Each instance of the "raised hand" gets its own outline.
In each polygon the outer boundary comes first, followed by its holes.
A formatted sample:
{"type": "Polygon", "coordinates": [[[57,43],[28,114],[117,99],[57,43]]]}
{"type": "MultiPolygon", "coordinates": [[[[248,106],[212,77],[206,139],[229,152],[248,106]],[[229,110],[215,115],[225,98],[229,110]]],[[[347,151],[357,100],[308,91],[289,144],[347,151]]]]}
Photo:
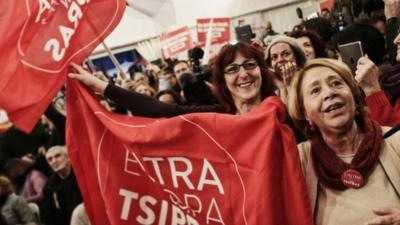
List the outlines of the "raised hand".
{"type": "Polygon", "coordinates": [[[373,93],[381,90],[381,88],[379,82],[379,68],[369,59],[367,55],[365,55],[358,60],[357,65],[357,69],[355,73],[355,78],[358,83],[365,93],[368,96],[373,93]]]}
{"type": "Polygon", "coordinates": [[[108,84],[108,82],[106,82],[100,79],[95,76],[91,75],[88,71],[84,70],[82,66],[72,63],[71,62],[71,66],[78,72],[76,73],[69,73],[68,76],[70,78],[79,80],[81,82],[96,92],[103,94],[108,84]]]}

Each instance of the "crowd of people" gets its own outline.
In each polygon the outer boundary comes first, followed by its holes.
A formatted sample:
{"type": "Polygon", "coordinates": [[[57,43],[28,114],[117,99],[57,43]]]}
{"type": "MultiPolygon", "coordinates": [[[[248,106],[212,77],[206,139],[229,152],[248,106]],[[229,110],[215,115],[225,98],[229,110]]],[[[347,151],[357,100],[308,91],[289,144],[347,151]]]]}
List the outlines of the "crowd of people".
{"type": "MultiPolygon", "coordinates": [[[[149,63],[141,70],[133,66],[129,71],[131,77],[114,82],[103,72],[90,72],[79,65],[71,64],[75,72],[69,74],[69,78],[79,80],[98,94],[100,101],[107,109],[116,113],[154,118],[169,117],[196,112],[212,112],[245,115],[253,110],[265,99],[271,96],[279,96],[288,109],[285,123],[291,127],[297,142],[303,172],[308,189],[311,207],[315,224],[333,225],[338,224],[400,224],[400,134],[397,130],[400,123],[400,65],[400,33],[400,0],[385,0],[384,9],[375,11],[367,10],[356,16],[346,3],[340,5],[339,13],[334,14],[332,9],[322,9],[319,18],[312,18],[294,26],[292,31],[279,34],[273,30],[271,22],[267,21],[263,26],[264,30],[249,43],[241,42],[226,44],[206,66],[200,67],[196,60],[170,60],[166,63],[149,63]],[[338,45],[360,40],[365,55],[357,60],[354,72],[342,60],[338,45]]],[[[0,225],[31,224],[53,225],[58,224],[90,224],[84,208],[84,204],[70,163],[65,145],[65,109],[62,90],[31,134],[24,134],[14,127],[9,128],[0,137],[0,225]]]]}

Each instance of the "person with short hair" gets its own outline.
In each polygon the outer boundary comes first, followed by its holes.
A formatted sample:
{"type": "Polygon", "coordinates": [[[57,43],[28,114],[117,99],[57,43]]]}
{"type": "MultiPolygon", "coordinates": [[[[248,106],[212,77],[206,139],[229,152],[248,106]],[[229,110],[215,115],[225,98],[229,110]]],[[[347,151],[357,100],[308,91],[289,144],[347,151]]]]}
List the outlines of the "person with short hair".
{"type": "Polygon", "coordinates": [[[167,69],[169,68],[165,69],[160,73],[158,77],[159,82],[158,91],[162,91],[167,89],[171,89],[178,93],[180,93],[181,89],[180,84],[179,86],[178,81],[172,69],[167,69]]]}
{"type": "Polygon", "coordinates": [[[183,60],[178,60],[180,61],[175,62],[173,66],[173,71],[178,81],[180,80],[181,75],[187,72],[192,72],[192,71],[187,61],[183,60]]]}
{"type": "Polygon", "coordinates": [[[279,33],[278,33],[273,30],[272,23],[268,20],[267,20],[263,22],[261,26],[261,34],[259,40],[265,45],[263,46],[268,46],[268,45],[274,36],[279,35],[279,33]]]}
{"type": "Polygon", "coordinates": [[[54,173],[49,179],[43,191],[43,201],[40,209],[42,220],[46,225],[69,225],[70,223],[72,213],[76,206],[82,203],[82,197],[74,174],[72,169],[67,150],[65,146],[53,146],[46,152],[46,160],[54,172],[54,173]]]}

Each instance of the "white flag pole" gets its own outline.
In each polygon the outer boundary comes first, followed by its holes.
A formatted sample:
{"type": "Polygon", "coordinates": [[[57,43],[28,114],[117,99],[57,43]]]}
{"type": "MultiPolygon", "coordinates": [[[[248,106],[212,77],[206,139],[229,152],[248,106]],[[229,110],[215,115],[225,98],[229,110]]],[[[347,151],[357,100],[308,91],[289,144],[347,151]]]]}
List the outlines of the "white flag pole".
{"type": "Polygon", "coordinates": [[[204,54],[202,61],[203,66],[204,65],[207,65],[209,61],[210,55],[211,46],[213,35],[213,19],[211,19],[209,23],[209,26],[208,31],[206,37],[206,41],[205,45],[204,54]]]}
{"type": "Polygon", "coordinates": [[[88,57],[86,61],[87,61],[87,64],[92,72],[92,73],[96,72],[96,67],[91,59],[88,57]]]}
{"type": "Polygon", "coordinates": [[[116,67],[118,71],[118,75],[121,80],[124,80],[128,78],[128,77],[122,68],[122,67],[118,61],[109,48],[103,40],[102,42],[101,42],[104,48],[108,54],[115,67],[116,67]]]}

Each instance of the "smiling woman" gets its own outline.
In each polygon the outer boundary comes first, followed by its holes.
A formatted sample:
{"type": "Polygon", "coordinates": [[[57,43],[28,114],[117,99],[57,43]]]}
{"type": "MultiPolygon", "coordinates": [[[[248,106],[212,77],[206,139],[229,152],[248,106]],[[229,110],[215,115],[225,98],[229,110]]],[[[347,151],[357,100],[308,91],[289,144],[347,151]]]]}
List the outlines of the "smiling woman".
{"type": "Polygon", "coordinates": [[[257,48],[244,43],[240,42],[234,45],[226,45],[220,52],[214,61],[213,74],[215,90],[221,104],[226,108],[229,113],[243,114],[258,106],[261,101],[266,97],[274,95],[275,88],[265,62],[263,52],[257,48]]]}
{"type": "Polygon", "coordinates": [[[139,94],[128,91],[100,80],[90,74],[81,67],[77,65],[72,66],[79,72],[68,76],[79,80],[97,92],[101,93],[115,102],[131,111],[134,115],[150,117],[170,117],[182,114],[196,112],[227,112],[233,114],[243,114],[248,112],[255,108],[266,97],[274,95],[275,88],[264,60],[264,55],[262,50],[243,42],[240,42],[233,45],[229,44],[223,47],[218,54],[213,62],[213,82],[215,93],[219,99],[221,105],[201,106],[183,106],[166,104],[139,94]]]}
{"type": "Polygon", "coordinates": [[[288,91],[291,80],[298,69],[304,66],[304,64],[306,61],[306,57],[304,52],[302,48],[297,42],[294,38],[289,37],[285,36],[279,36],[274,38],[267,48],[266,51],[266,62],[273,72],[274,82],[278,89],[276,94],[281,98],[283,102],[287,103],[287,99],[288,91]]]}
{"type": "Polygon", "coordinates": [[[308,61],[292,81],[288,101],[289,113],[295,122],[307,135],[310,140],[298,145],[304,174],[306,178],[309,194],[316,224],[332,225],[337,224],[378,224],[388,218],[394,223],[385,224],[398,224],[400,220],[400,182],[391,182],[398,178],[400,171],[397,166],[400,162],[400,131],[388,138],[383,140],[382,134],[389,129],[381,127],[369,117],[365,109],[360,91],[349,69],[341,62],[329,59],[316,59],[308,61]],[[383,209],[377,207],[388,207],[383,209]]]}
{"type": "MultiPolygon", "coordinates": [[[[219,100],[220,104],[216,105],[185,106],[181,105],[172,105],[161,102],[147,96],[126,90],[98,79],[90,74],[81,67],[77,65],[72,65],[78,73],[69,74],[70,78],[77,79],[97,92],[103,94],[108,98],[130,111],[137,116],[151,117],[155,118],[162,117],[171,117],[188,113],[201,112],[220,112],[241,115],[248,113],[254,109],[266,98],[270,96],[275,96],[275,92],[276,88],[272,80],[272,76],[264,59],[264,55],[263,50],[243,42],[239,42],[235,44],[229,44],[223,47],[213,61],[212,65],[213,87],[214,93],[219,100]]],[[[286,123],[294,130],[297,142],[304,141],[304,136],[293,125],[291,119],[287,117],[286,123]]]]}

